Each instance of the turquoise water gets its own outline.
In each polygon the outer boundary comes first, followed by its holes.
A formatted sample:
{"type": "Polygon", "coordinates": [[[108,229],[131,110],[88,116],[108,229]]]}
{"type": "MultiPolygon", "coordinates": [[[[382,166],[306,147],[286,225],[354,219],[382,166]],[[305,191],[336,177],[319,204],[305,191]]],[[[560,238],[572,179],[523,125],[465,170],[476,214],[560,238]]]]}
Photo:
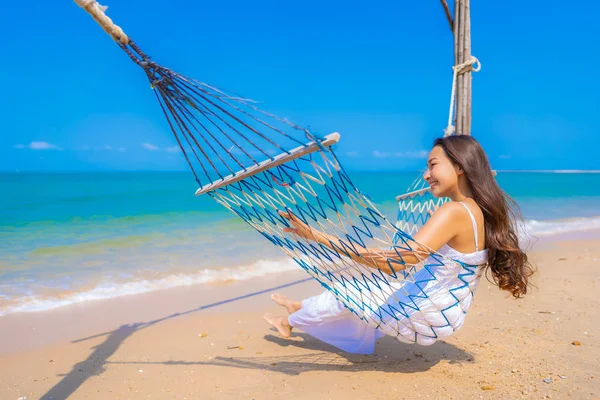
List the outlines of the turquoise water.
{"type": "MultiPolygon", "coordinates": [[[[54,174],[0,173],[0,227],[0,315],[12,312],[43,310],[75,302],[111,297],[174,286],[231,279],[241,279],[296,268],[292,263],[281,262],[282,253],[231,213],[207,196],[194,197],[195,183],[190,174],[185,172],[74,173],[54,174]]],[[[516,199],[532,233],[539,236],[600,227],[600,173],[504,173],[500,172],[497,178],[502,187],[516,199]]],[[[371,198],[390,219],[395,220],[396,208],[395,197],[405,191],[417,176],[416,172],[392,173],[349,172],[351,177],[359,188],[371,198]]]]}

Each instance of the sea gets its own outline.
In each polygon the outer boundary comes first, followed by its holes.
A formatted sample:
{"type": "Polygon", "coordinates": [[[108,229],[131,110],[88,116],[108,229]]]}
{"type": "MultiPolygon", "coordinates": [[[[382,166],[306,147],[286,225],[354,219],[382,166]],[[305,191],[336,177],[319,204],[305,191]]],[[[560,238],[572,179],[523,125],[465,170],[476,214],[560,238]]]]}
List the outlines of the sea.
{"type": "MultiPolygon", "coordinates": [[[[236,281],[299,269],[297,265],[240,219],[208,196],[195,196],[196,184],[189,172],[26,173],[7,172],[0,175],[0,317],[14,313],[41,312],[73,304],[189,285],[236,281]]],[[[500,172],[497,176],[498,183],[519,205],[528,235],[539,238],[600,229],[600,174],[580,171],[500,172]]],[[[418,172],[348,172],[354,182],[393,222],[397,213],[396,196],[405,192],[417,176],[418,172]]]]}

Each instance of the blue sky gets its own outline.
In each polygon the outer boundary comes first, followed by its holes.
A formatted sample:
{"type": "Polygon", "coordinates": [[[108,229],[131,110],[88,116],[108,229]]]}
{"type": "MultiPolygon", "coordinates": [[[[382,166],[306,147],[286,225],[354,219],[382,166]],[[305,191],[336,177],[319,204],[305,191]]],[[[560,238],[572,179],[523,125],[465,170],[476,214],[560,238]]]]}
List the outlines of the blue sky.
{"type": "MultiPolygon", "coordinates": [[[[348,169],[422,169],[425,162],[422,156],[446,125],[451,85],[453,56],[452,37],[439,1],[306,1],[292,4],[278,1],[167,2],[151,0],[110,1],[108,13],[154,60],[180,73],[261,101],[262,108],[323,133],[338,131],[343,135],[336,151],[348,169]]],[[[0,149],[0,170],[71,171],[106,170],[186,170],[185,165],[144,75],[81,8],[66,0],[58,2],[8,2],[0,15],[0,71],[2,78],[0,149]]],[[[596,145],[600,130],[598,65],[600,58],[599,2],[583,1],[572,7],[558,1],[517,1],[491,2],[474,0],[472,6],[473,54],[481,60],[483,70],[474,76],[473,135],[482,143],[497,170],[600,169],[600,159],[596,145]]]]}

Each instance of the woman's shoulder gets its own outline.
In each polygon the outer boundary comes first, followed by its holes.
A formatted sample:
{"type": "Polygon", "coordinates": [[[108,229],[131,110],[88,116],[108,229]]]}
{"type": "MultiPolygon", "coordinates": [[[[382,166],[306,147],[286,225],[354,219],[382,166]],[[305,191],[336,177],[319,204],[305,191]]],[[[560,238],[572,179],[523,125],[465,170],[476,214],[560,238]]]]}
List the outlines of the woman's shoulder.
{"type": "Polygon", "coordinates": [[[452,233],[452,237],[462,230],[461,226],[465,223],[470,221],[469,217],[466,212],[464,206],[458,202],[453,201],[442,204],[432,215],[426,226],[436,227],[437,229],[442,228],[452,233]]]}
{"type": "Polygon", "coordinates": [[[473,221],[478,228],[484,226],[484,218],[482,210],[476,202],[472,199],[467,199],[461,202],[455,201],[448,202],[442,205],[434,214],[435,216],[452,224],[457,232],[471,232],[473,227],[473,221]]]}
{"type": "Polygon", "coordinates": [[[450,201],[445,203],[437,209],[435,213],[441,215],[441,216],[454,217],[465,213],[465,209],[463,205],[459,202],[455,201],[450,201]]]}
{"type": "Polygon", "coordinates": [[[437,250],[446,244],[456,249],[462,250],[468,246],[470,249],[473,245],[473,226],[469,215],[462,204],[453,201],[445,203],[435,211],[422,228],[415,234],[414,239],[417,243],[420,243],[433,250],[437,250]]]}
{"type": "Polygon", "coordinates": [[[461,202],[455,201],[450,201],[443,204],[436,212],[446,213],[449,215],[469,215],[465,212],[469,211],[475,216],[479,215],[483,215],[482,211],[478,204],[472,199],[469,198],[461,202]]]}

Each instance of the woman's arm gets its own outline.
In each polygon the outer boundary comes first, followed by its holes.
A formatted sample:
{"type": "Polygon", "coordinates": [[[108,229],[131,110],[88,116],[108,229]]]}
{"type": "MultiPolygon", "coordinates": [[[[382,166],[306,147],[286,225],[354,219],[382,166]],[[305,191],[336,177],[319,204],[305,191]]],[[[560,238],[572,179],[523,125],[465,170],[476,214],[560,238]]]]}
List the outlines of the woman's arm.
{"type": "MultiPolygon", "coordinates": [[[[415,241],[411,244],[412,250],[385,250],[377,248],[362,248],[357,250],[358,254],[348,250],[346,254],[354,261],[373,269],[378,269],[388,274],[393,274],[393,270],[403,270],[408,266],[416,264],[428,257],[432,251],[436,251],[455,237],[458,232],[457,218],[461,215],[457,204],[451,202],[443,205],[437,210],[423,227],[413,237],[415,241]],[[403,264],[394,263],[393,269],[389,263],[394,260],[403,264]]],[[[289,220],[293,227],[285,228],[284,231],[293,233],[299,236],[319,243],[336,252],[347,247],[336,237],[314,229],[298,219],[291,212],[285,213],[280,211],[281,216],[289,220]]]]}

